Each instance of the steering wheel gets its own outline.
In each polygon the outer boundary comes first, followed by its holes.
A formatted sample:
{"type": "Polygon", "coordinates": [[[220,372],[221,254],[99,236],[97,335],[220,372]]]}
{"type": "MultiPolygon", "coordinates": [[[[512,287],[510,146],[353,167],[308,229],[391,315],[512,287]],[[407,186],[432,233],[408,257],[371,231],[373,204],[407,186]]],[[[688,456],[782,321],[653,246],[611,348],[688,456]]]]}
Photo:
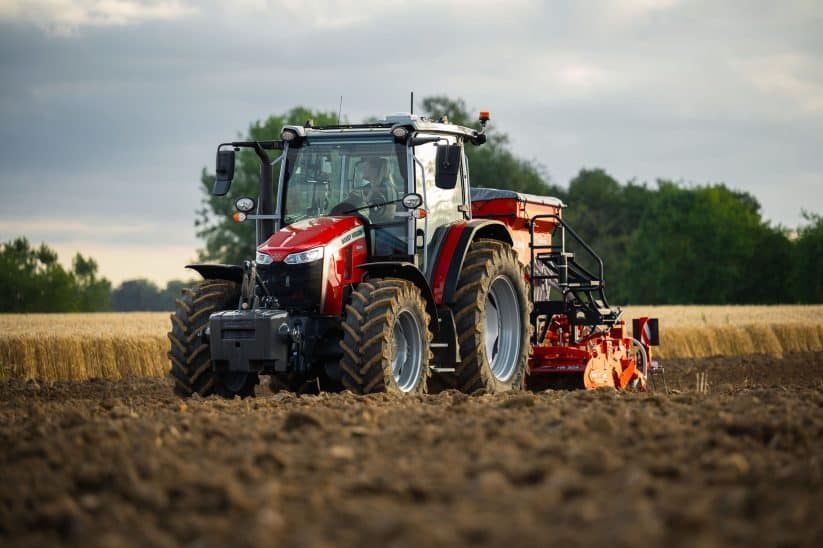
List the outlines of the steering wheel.
{"type": "MultiPolygon", "coordinates": [[[[329,213],[332,216],[346,215],[358,212],[358,211],[366,207],[366,196],[362,192],[355,190],[350,193],[344,200],[333,207],[329,213]]],[[[362,216],[359,212],[357,216],[362,216]]]]}
{"type": "Polygon", "coordinates": [[[384,217],[388,209],[387,199],[383,191],[376,189],[371,189],[366,198],[366,204],[375,204],[369,206],[370,215],[376,218],[380,218],[384,217]]]}

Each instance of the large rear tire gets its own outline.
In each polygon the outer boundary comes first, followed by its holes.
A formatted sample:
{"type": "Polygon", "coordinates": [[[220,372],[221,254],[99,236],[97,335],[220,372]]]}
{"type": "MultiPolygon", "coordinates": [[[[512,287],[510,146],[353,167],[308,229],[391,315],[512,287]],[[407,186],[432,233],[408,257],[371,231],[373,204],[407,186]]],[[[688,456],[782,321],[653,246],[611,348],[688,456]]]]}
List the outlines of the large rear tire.
{"type": "Polygon", "coordinates": [[[340,362],[343,387],[357,394],[365,394],[377,392],[406,393],[426,393],[429,366],[431,333],[428,328],[429,317],[426,311],[426,303],[419,290],[413,283],[403,279],[383,278],[360,283],[352,293],[352,303],[346,306],[346,317],[342,325],[344,335],[341,344],[343,355],[340,362]]]}
{"type": "Polygon", "coordinates": [[[495,240],[479,239],[472,243],[465,259],[458,283],[453,309],[462,361],[456,370],[457,388],[466,393],[493,393],[523,389],[531,348],[530,304],[525,272],[511,246],[495,240]]]}
{"type": "Polygon", "coordinates": [[[171,344],[168,356],[171,362],[171,375],[175,382],[174,391],[178,396],[187,397],[197,394],[204,397],[212,394],[216,394],[227,398],[253,396],[255,387],[259,382],[259,374],[251,372],[217,372],[211,362],[208,342],[203,338],[203,332],[207,326],[209,317],[213,312],[234,308],[239,300],[239,285],[233,282],[222,280],[207,280],[192,288],[183,289],[183,298],[176,300],[176,311],[171,315],[172,329],[168,334],[171,344]]]}

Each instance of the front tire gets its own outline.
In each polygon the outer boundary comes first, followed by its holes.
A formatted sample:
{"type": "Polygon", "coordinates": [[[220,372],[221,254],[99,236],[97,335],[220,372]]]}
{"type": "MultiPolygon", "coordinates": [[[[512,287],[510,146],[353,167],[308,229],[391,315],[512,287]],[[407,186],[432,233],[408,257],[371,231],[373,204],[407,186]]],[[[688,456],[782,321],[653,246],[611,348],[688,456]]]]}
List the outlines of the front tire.
{"type": "Polygon", "coordinates": [[[523,389],[531,350],[530,304],[524,270],[511,246],[495,240],[478,239],[471,244],[460,274],[453,309],[462,361],[456,372],[458,389],[469,394],[492,393],[523,389]]]}
{"type": "Polygon", "coordinates": [[[431,334],[428,328],[429,317],[426,311],[426,303],[419,290],[413,283],[402,279],[384,278],[360,283],[352,294],[352,303],[346,306],[346,317],[342,325],[344,335],[340,345],[343,353],[340,364],[342,372],[342,385],[357,395],[377,392],[406,393],[425,393],[427,388],[428,365],[431,358],[430,349],[431,334]]]}
{"type": "Polygon", "coordinates": [[[209,344],[203,338],[202,334],[208,324],[209,317],[213,312],[234,308],[237,304],[240,294],[239,284],[223,280],[205,280],[195,287],[184,289],[182,298],[176,300],[176,311],[171,315],[172,329],[168,334],[171,344],[168,356],[171,362],[171,375],[175,382],[174,393],[181,397],[189,397],[196,394],[204,397],[213,394],[228,398],[253,396],[255,387],[259,382],[259,374],[251,372],[216,372],[210,359],[209,344]]]}

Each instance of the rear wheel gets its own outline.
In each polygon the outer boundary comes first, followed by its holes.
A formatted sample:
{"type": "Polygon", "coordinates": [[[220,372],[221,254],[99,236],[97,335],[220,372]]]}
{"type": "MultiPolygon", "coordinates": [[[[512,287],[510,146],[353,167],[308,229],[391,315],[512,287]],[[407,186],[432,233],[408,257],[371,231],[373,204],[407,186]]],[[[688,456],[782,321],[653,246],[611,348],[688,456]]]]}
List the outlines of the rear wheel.
{"type": "Polygon", "coordinates": [[[498,241],[480,239],[471,244],[459,278],[453,309],[462,361],[456,372],[458,388],[467,393],[491,393],[523,389],[531,348],[530,306],[524,270],[511,247],[498,241]]]}
{"type": "Polygon", "coordinates": [[[182,298],[176,300],[176,311],[171,315],[172,329],[168,334],[171,344],[168,356],[171,362],[171,375],[175,382],[174,392],[181,397],[189,397],[194,394],[205,396],[216,394],[228,398],[253,396],[255,387],[260,382],[257,373],[249,372],[217,372],[210,361],[209,343],[202,337],[210,316],[213,312],[234,308],[239,300],[239,285],[233,282],[222,280],[206,280],[195,287],[184,289],[182,298]]]}
{"type": "Polygon", "coordinates": [[[340,363],[343,387],[359,395],[377,392],[412,393],[426,393],[431,334],[428,329],[429,317],[426,311],[426,304],[418,288],[412,283],[403,279],[383,278],[360,283],[352,294],[352,303],[346,307],[346,317],[343,323],[344,336],[341,345],[343,356],[340,363]]]}

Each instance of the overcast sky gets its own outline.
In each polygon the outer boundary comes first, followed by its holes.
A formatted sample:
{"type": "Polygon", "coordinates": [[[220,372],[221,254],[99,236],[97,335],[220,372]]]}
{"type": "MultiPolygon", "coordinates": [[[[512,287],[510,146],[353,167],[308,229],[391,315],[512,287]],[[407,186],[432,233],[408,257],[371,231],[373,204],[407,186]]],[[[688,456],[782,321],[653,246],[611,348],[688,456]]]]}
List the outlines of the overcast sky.
{"type": "Polygon", "coordinates": [[[409,90],[419,98],[437,93],[464,98],[469,106],[491,111],[496,128],[509,134],[514,152],[544,165],[554,182],[565,186],[581,167],[601,167],[621,181],[666,178],[697,184],[721,182],[756,195],[767,219],[793,228],[801,223],[801,208],[823,214],[823,1],[743,2],[640,0],[555,2],[487,1],[274,1],[0,0],[0,168],[0,242],[21,235],[56,248],[66,263],[77,250],[98,260],[103,274],[114,282],[141,276],[160,281],[188,276],[182,268],[200,246],[192,222],[201,198],[198,180],[202,167],[212,165],[216,143],[245,132],[250,122],[298,105],[336,111],[340,95],[349,121],[408,109],[409,90]]]}

